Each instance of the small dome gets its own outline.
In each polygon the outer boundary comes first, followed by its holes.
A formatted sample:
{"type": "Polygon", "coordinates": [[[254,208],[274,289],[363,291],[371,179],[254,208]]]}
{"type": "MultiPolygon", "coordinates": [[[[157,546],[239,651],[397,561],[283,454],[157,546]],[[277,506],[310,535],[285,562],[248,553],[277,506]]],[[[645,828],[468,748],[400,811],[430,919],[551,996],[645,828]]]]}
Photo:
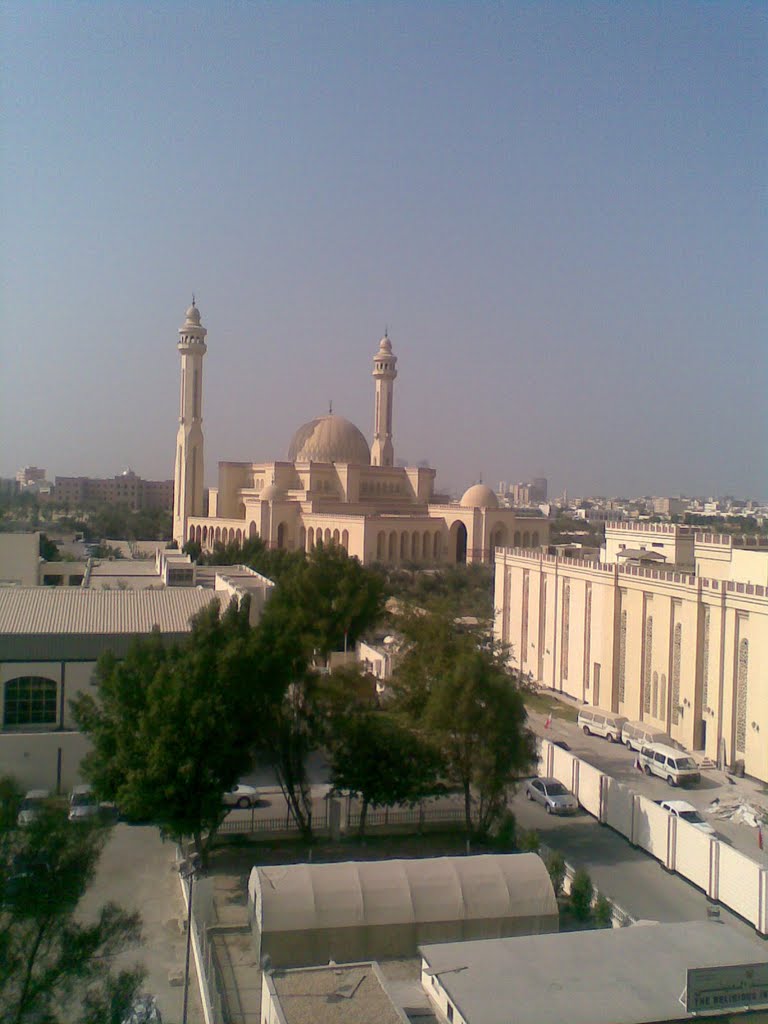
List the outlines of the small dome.
{"type": "Polygon", "coordinates": [[[192,305],[186,310],[186,322],[198,325],[200,324],[200,313],[193,300],[192,305]]]}
{"type": "Polygon", "coordinates": [[[263,501],[270,500],[270,501],[281,500],[285,497],[284,493],[275,483],[271,483],[260,492],[259,499],[263,501]]]}
{"type": "Polygon", "coordinates": [[[481,484],[475,484],[466,490],[460,501],[461,506],[468,507],[498,508],[499,504],[497,496],[487,485],[481,484]]]}
{"type": "Polygon", "coordinates": [[[289,448],[288,459],[293,462],[346,463],[370,465],[370,449],[364,436],[356,426],[343,417],[334,414],[330,414],[311,421],[301,426],[294,434],[289,448]]]}
{"type": "Polygon", "coordinates": [[[392,352],[392,345],[390,340],[387,334],[381,339],[379,346],[379,351],[382,352],[388,353],[388,354],[392,352]]]}

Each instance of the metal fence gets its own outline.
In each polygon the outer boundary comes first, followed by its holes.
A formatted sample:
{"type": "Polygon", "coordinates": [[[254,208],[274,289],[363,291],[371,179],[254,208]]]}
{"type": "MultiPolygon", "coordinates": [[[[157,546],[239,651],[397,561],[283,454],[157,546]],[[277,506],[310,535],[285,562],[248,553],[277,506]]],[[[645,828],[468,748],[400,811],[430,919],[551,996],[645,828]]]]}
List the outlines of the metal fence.
{"type": "MultiPolygon", "coordinates": [[[[278,817],[260,818],[254,808],[249,814],[236,817],[228,816],[219,827],[218,834],[246,833],[250,834],[257,833],[278,834],[299,832],[299,826],[290,810],[278,817]]],[[[322,832],[328,829],[328,813],[326,808],[319,813],[312,813],[312,828],[314,832],[322,832]]]]}

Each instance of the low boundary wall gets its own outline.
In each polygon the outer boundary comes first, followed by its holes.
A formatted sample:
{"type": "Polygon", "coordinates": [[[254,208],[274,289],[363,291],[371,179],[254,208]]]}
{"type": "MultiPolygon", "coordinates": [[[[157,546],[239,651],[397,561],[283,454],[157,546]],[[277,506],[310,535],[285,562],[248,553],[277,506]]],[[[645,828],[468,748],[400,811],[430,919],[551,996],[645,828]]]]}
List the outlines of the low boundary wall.
{"type": "Polygon", "coordinates": [[[547,740],[541,740],[540,774],[556,778],[573,791],[584,808],[595,817],[659,860],[666,868],[679,874],[703,890],[711,900],[719,902],[752,924],[760,935],[768,936],[768,869],[714,837],[708,836],[692,825],[669,814],[652,801],[547,740]]]}

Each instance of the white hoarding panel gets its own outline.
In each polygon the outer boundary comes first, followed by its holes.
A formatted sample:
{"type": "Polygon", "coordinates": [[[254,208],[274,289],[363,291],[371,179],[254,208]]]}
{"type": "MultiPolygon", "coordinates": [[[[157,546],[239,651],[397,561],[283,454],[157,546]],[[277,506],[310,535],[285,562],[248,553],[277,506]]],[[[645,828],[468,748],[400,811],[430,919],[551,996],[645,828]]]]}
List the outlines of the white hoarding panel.
{"type": "Polygon", "coordinates": [[[598,818],[600,811],[600,781],[602,774],[599,770],[583,761],[580,762],[578,776],[578,790],[577,797],[584,808],[591,814],[598,818]]]}
{"type": "Polygon", "coordinates": [[[632,807],[634,796],[633,792],[626,786],[607,776],[604,786],[604,794],[605,806],[604,810],[606,823],[624,836],[631,838],[632,826],[632,807]]]}
{"type": "Polygon", "coordinates": [[[668,835],[670,814],[651,800],[643,796],[637,796],[635,803],[634,842],[657,858],[666,866],[668,862],[668,835]]]}
{"type": "Polygon", "coordinates": [[[710,863],[713,840],[711,836],[685,821],[678,818],[676,825],[675,870],[706,892],[708,892],[710,875],[710,863]]]}
{"type": "Polygon", "coordinates": [[[759,924],[760,904],[761,868],[759,864],[725,844],[720,843],[718,897],[720,901],[753,924],[759,924]]]}

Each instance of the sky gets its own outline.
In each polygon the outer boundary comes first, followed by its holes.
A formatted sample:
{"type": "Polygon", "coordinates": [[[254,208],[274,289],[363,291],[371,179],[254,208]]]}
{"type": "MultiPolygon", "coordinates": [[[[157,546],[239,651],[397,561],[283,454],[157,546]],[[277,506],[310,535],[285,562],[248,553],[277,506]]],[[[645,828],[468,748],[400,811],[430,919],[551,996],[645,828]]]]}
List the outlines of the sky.
{"type": "Polygon", "coordinates": [[[459,493],[471,483],[549,477],[551,493],[768,496],[766,317],[768,6],[762,3],[374,2],[51,3],[7,0],[0,10],[3,116],[0,193],[3,236],[1,271],[0,476],[32,463],[55,475],[113,476],[129,466],[148,479],[172,478],[179,391],[178,331],[193,292],[208,331],[203,398],[207,485],[215,485],[217,461],[285,459],[293,430],[332,407],[372,435],[372,359],[386,326],[398,358],[394,420],[395,458],[436,466],[438,488],[459,493]]]}

